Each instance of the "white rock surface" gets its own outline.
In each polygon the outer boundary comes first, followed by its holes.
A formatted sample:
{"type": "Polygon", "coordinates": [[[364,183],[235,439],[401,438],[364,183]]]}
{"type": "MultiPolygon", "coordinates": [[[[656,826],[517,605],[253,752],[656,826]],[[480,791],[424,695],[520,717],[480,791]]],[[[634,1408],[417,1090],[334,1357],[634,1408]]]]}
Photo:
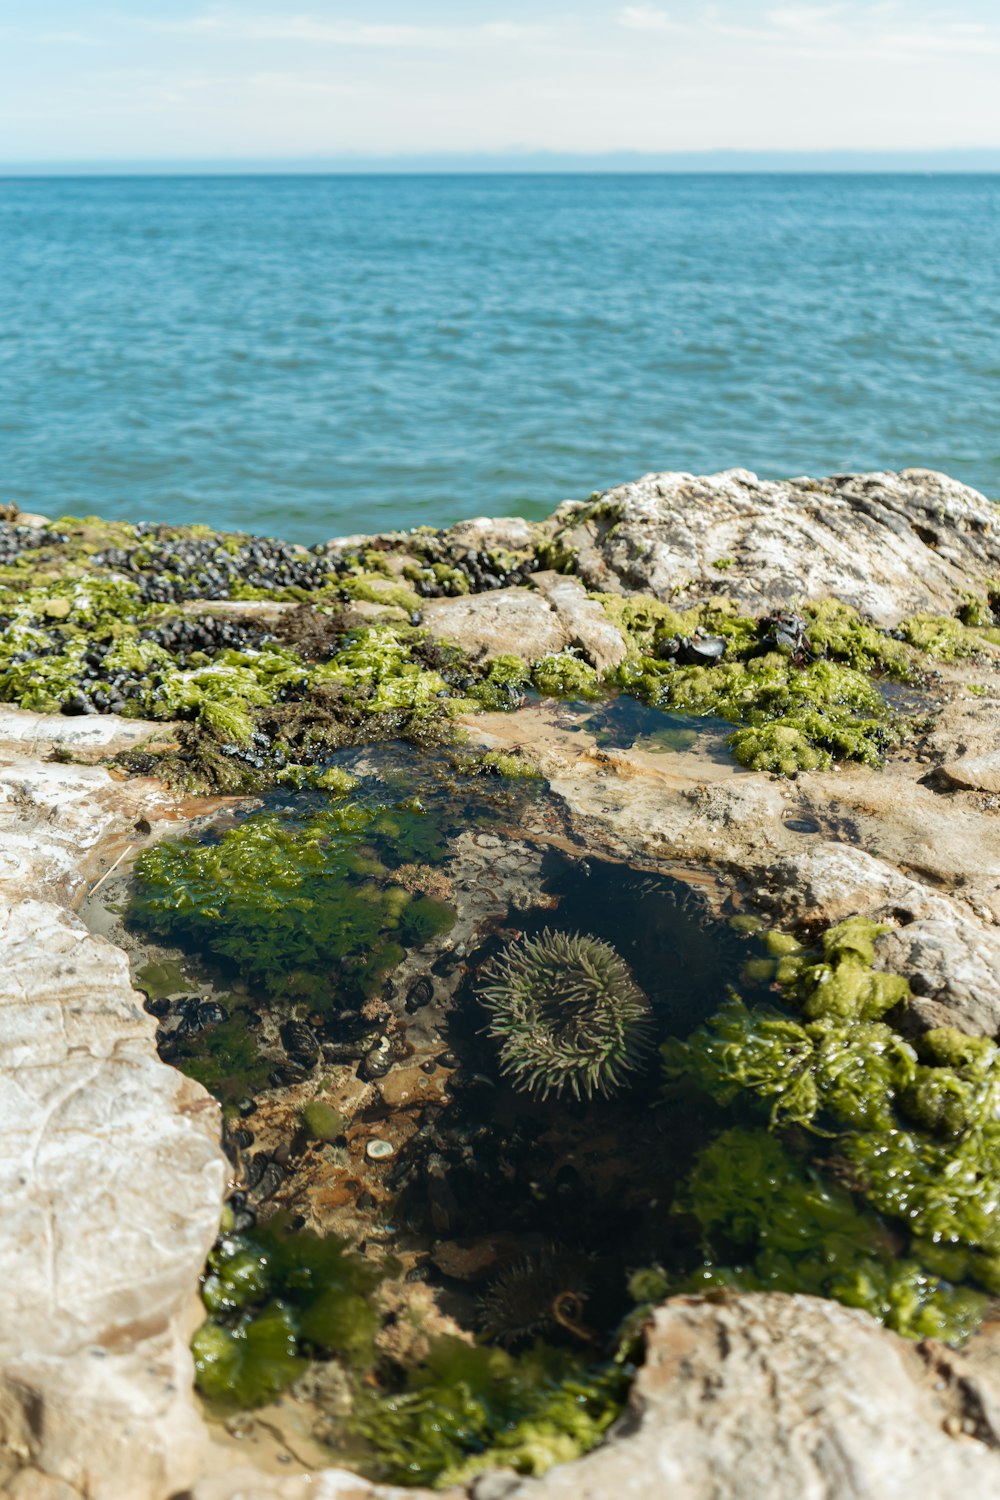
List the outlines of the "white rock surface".
{"type": "MultiPolygon", "coordinates": [[[[539,1480],[521,1480],[507,1472],[484,1475],[470,1488],[472,1500],[841,1500],[922,1500],[954,1492],[969,1500],[993,1500],[1000,1491],[1000,1453],[993,1392],[961,1357],[929,1344],[918,1346],[879,1329],[866,1315],[816,1298],[753,1294],[719,1300],[676,1298],[656,1310],[646,1356],[619,1427],[606,1444],[574,1464],[556,1468],[539,1480]]],[[[400,1491],[373,1490],[336,1470],[308,1477],[221,1476],[195,1485],[191,1500],[346,1500],[403,1499],[400,1491]]]]}
{"type": "Polygon", "coordinates": [[[589,587],[620,592],[645,591],[669,601],[691,602],[707,594],[726,593],[754,610],[833,594],[888,626],[904,615],[925,610],[952,612],[962,589],[996,574],[1000,566],[1000,525],[994,505],[981,494],[941,474],[923,470],[764,482],[748,471],[736,469],[707,477],[675,472],[649,475],[607,493],[601,501],[602,514],[588,516],[589,507],[572,501],[559,509],[555,518],[561,544],[577,551],[577,571],[589,587]]]}
{"type": "Polygon", "coordinates": [[[226,1168],[218,1150],[218,1109],[201,1088],[157,1061],[153,1022],[132,990],[124,954],[86,930],[67,907],[106,850],[125,846],[139,816],[163,807],[148,783],[116,784],[103,769],[52,764],[26,758],[0,769],[0,1196],[4,1222],[0,1240],[0,1486],[19,1500],[134,1500],[173,1493],[195,1475],[206,1436],[190,1399],[191,1363],[187,1342],[197,1311],[194,1293],[199,1269],[217,1228],[226,1168]]]}

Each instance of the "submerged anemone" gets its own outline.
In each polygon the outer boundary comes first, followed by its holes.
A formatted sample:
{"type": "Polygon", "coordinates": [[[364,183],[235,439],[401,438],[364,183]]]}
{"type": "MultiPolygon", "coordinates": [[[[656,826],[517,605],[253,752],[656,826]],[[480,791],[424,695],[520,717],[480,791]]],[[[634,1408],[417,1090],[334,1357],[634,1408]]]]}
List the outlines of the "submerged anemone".
{"type": "Polygon", "coordinates": [[[493,1014],[488,1034],[499,1042],[501,1071],[511,1076],[516,1086],[541,1098],[569,1093],[579,1099],[611,1094],[623,1085],[625,1074],[637,1068],[651,1045],[651,1013],[648,999],[637,986],[626,963],[610,945],[592,936],[561,933],[545,929],[539,936],[513,943],[483,968],[480,1000],[493,1014]]]}
{"type": "Polygon", "coordinates": [[[477,1321],[480,1333],[488,1341],[510,1346],[561,1327],[584,1341],[592,1337],[581,1321],[587,1293],[587,1261],[584,1255],[556,1245],[546,1244],[538,1255],[527,1257],[510,1265],[494,1279],[480,1300],[477,1321]]]}

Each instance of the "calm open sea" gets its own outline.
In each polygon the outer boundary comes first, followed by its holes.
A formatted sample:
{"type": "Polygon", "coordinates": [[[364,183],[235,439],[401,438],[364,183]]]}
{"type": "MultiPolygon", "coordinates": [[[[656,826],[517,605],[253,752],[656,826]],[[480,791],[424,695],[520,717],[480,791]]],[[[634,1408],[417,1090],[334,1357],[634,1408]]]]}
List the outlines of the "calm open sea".
{"type": "Polygon", "coordinates": [[[0,496],[27,510],[211,523],[312,541],[340,532],[448,522],[477,513],[545,514],[558,502],[661,468],[710,472],[737,464],[769,477],[924,464],[1000,497],[1000,176],[559,176],[160,178],[0,180],[0,496]]]}

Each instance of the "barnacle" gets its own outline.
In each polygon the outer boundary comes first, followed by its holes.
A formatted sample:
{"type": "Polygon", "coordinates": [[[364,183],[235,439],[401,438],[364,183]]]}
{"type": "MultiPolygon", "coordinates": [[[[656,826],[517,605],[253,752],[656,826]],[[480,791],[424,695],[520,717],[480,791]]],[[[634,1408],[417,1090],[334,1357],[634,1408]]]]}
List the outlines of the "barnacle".
{"type": "Polygon", "coordinates": [[[482,970],[481,1002],[493,1013],[488,1033],[499,1043],[501,1069],[522,1089],[543,1098],[568,1092],[580,1099],[613,1092],[623,1085],[627,1073],[637,1068],[651,1043],[651,1007],[622,958],[609,944],[590,936],[544,930],[539,936],[511,944],[482,970]]]}

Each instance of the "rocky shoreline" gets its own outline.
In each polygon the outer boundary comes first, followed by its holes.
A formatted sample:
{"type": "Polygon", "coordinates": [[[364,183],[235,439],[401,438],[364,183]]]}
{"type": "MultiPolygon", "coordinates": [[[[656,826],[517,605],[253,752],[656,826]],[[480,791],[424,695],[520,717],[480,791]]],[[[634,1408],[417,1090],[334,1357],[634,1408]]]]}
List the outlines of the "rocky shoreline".
{"type": "MultiPolygon", "coordinates": [[[[343,1496],[399,1493],[322,1465],[307,1431],[206,1427],[193,1396],[188,1341],[201,1316],[196,1289],[232,1175],[214,1099],[157,1057],[157,1020],[131,982],[125,954],[79,919],[144,847],[269,786],[322,791],[332,758],[402,738],[439,756],[462,735],[461,755],[541,774],[553,811],[524,816],[526,848],[561,848],[663,877],[701,872],[707,902],[721,910],[729,891],[772,926],[809,935],[856,916],[884,925],[875,968],[907,977],[911,1025],[993,1038],[1000,1029],[1000,753],[995,749],[1000,703],[1000,533],[991,502],[939,474],[910,472],[764,484],[741,471],[708,478],[663,474],[560,511],[547,523],[469,521],[447,532],[341,539],[310,552],[236,539],[15,516],[8,524],[0,581],[8,651],[0,675],[4,835],[0,873],[6,946],[0,1015],[5,1125],[3,1275],[13,1311],[0,1334],[0,1478],[17,1500],[343,1496]],[[585,711],[610,689],[673,714],[670,748],[585,711]],[[807,717],[794,695],[812,672],[807,717]],[[689,729],[707,713],[715,735],[689,729]]],[[[603,1446],[538,1480],[489,1474],[470,1482],[473,1497],[611,1493],[707,1495],[897,1494],[931,1474],[987,1496],[1000,1475],[997,1356],[992,1309],[964,1349],[899,1338],[862,1313],[802,1294],[718,1291],[705,1298],[674,1296],[657,1311],[625,1416],[603,1446]]],[[[413,1055],[372,1078],[346,1108],[404,1108],[406,1078],[418,1085],[419,1032],[413,1055]]],[[[440,953],[475,942],[530,876],[527,854],[440,953]]],[[[388,1037],[413,1024],[402,1001],[415,979],[404,965],[388,1037]]],[[[423,1077],[447,1090],[449,1069],[423,1077]]],[[[482,870],[468,853],[469,889],[482,870]]]]}

